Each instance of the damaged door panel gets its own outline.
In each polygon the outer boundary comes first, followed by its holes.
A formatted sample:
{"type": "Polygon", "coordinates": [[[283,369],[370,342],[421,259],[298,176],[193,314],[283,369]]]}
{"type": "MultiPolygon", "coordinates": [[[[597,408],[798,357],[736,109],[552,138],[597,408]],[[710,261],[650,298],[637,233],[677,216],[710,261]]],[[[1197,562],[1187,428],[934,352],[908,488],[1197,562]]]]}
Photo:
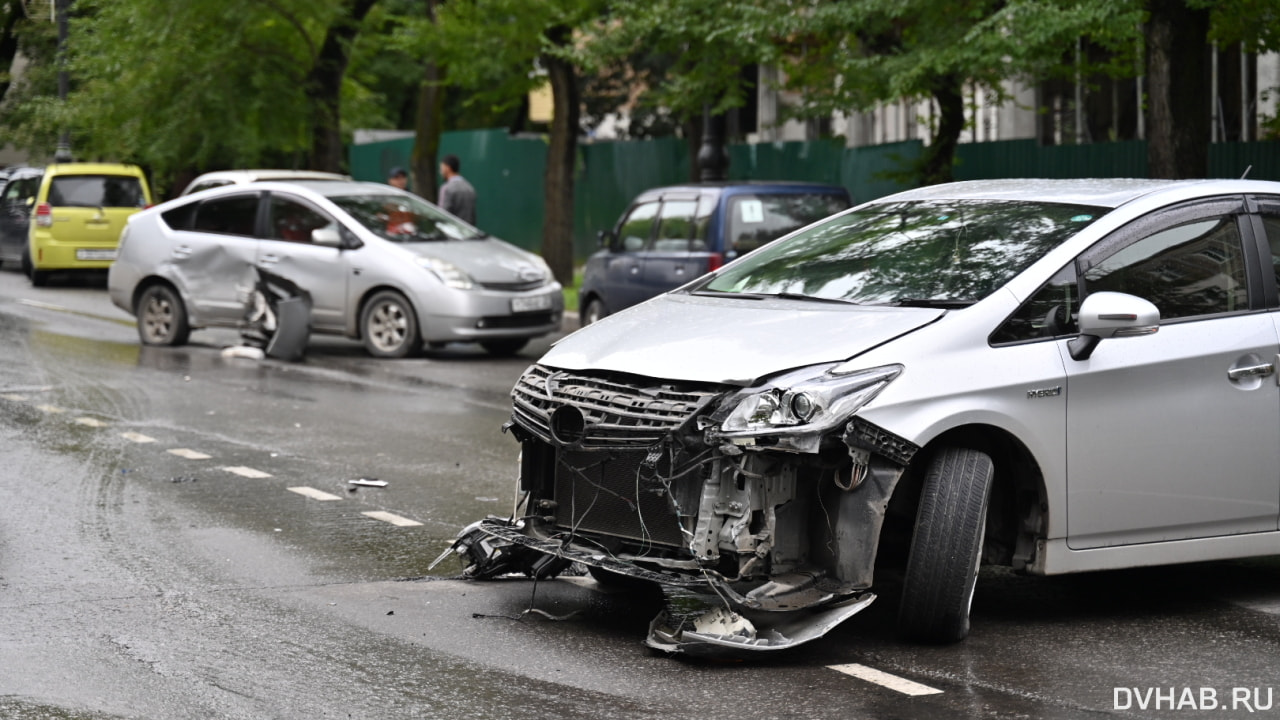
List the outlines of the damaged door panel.
{"type": "Polygon", "coordinates": [[[775,443],[726,438],[717,430],[741,399],[738,387],[703,383],[666,383],[623,374],[566,372],[535,365],[516,383],[512,421],[505,426],[522,445],[519,500],[515,519],[486,519],[465,529],[451,550],[463,555],[469,577],[482,578],[515,571],[545,578],[576,563],[659,584],[667,594],[667,609],[653,623],[647,644],[663,650],[704,654],[778,650],[815,639],[873,602],[873,570],[884,510],[916,446],[859,420],[835,426],[816,436],[775,443]]]}

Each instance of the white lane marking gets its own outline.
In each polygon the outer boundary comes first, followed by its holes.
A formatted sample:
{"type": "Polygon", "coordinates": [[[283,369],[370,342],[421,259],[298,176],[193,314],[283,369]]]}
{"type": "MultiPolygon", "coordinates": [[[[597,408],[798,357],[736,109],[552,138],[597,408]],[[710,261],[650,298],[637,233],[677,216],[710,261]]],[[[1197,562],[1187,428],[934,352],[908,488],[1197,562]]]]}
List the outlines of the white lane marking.
{"type": "Polygon", "coordinates": [[[263,478],[269,478],[273,476],[268,473],[251,468],[242,466],[233,466],[231,467],[221,467],[222,470],[248,478],[258,479],[263,478]]]}
{"type": "Polygon", "coordinates": [[[35,406],[37,410],[52,414],[57,414],[65,412],[65,410],[57,406],[45,404],[35,406]]]}
{"type": "Polygon", "coordinates": [[[335,495],[313,488],[304,486],[286,488],[290,491],[318,501],[337,501],[343,499],[339,496],[335,495]]]}
{"type": "Polygon", "coordinates": [[[168,449],[168,453],[190,460],[198,460],[211,459],[210,455],[186,448],[168,449]]]}
{"type": "Polygon", "coordinates": [[[859,664],[830,665],[828,668],[887,688],[909,696],[916,696],[940,694],[944,691],[933,688],[878,670],[859,664]]]}
{"type": "Polygon", "coordinates": [[[78,417],[73,421],[78,424],[90,427],[104,427],[109,424],[105,422],[91,417],[78,417]]]}
{"type": "Polygon", "coordinates": [[[121,433],[121,437],[139,444],[156,442],[156,440],[149,436],[135,432],[126,432],[121,433]]]}
{"type": "Polygon", "coordinates": [[[14,402],[26,402],[30,399],[27,396],[19,394],[2,394],[0,398],[14,402]]]}
{"type": "Polygon", "coordinates": [[[361,513],[363,515],[401,527],[419,526],[423,524],[385,511],[370,511],[361,513]]]}

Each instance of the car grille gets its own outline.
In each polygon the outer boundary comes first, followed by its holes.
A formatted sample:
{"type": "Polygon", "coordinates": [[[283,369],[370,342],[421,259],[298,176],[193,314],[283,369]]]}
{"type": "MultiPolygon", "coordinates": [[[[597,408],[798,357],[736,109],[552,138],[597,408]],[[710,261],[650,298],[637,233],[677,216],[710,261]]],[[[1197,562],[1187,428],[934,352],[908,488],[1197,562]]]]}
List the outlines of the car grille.
{"type": "MultiPolygon", "coordinates": [[[[627,450],[617,452],[561,451],[556,467],[554,500],[557,504],[557,527],[573,532],[595,532],[645,543],[683,547],[683,536],[680,521],[664,484],[655,478],[653,469],[644,467],[647,450],[627,450]]],[[[672,484],[694,480],[678,477],[667,481],[672,484]]]]}
{"type": "Polygon", "coordinates": [[[504,316],[487,316],[480,319],[477,323],[477,328],[488,329],[508,329],[515,328],[536,327],[551,324],[556,321],[554,314],[550,312],[540,312],[538,313],[517,314],[504,316]]]}
{"type": "Polygon", "coordinates": [[[550,417],[555,410],[564,405],[572,405],[582,413],[585,430],[581,443],[585,447],[648,446],[656,443],[666,434],[682,425],[722,392],[719,387],[708,385],[677,386],[623,376],[589,376],[533,365],[523,374],[512,391],[514,419],[522,426],[547,441],[551,440],[550,417]]]}
{"type": "Polygon", "coordinates": [[[532,281],[504,282],[484,282],[478,283],[485,289],[499,291],[524,292],[544,287],[548,283],[544,278],[532,281]]]}

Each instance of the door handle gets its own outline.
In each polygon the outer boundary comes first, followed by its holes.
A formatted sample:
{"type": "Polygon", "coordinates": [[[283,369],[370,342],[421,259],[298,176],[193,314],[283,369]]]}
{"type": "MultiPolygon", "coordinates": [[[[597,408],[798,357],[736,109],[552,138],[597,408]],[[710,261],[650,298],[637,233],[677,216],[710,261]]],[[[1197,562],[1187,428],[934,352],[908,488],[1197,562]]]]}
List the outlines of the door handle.
{"type": "Polygon", "coordinates": [[[192,253],[190,246],[177,246],[173,248],[172,253],[175,257],[184,258],[190,257],[192,253]]]}
{"type": "Polygon", "coordinates": [[[1251,377],[1265,377],[1269,376],[1275,372],[1275,364],[1264,364],[1228,369],[1228,376],[1230,380],[1236,381],[1251,377]]]}
{"type": "Polygon", "coordinates": [[[273,264],[278,262],[280,257],[274,254],[267,254],[262,257],[261,261],[265,264],[273,264]]]}

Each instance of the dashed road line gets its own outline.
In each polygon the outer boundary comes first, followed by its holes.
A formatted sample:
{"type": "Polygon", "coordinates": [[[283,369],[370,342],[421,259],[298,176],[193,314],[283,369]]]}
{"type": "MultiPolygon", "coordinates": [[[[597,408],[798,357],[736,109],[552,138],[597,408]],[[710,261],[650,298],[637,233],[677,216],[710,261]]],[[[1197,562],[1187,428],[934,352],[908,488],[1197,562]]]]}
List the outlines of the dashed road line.
{"type": "Polygon", "coordinates": [[[156,442],[155,438],[140,433],[129,431],[131,432],[125,432],[120,435],[123,438],[139,444],[150,443],[156,442]]]}
{"type": "Polygon", "coordinates": [[[273,477],[271,474],[251,468],[242,466],[235,466],[231,467],[222,467],[221,469],[228,472],[248,478],[256,479],[273,477]]]}
{"type": "Polygon", "coordinates": [[[36,409],[49,414],[56,414],[65,413],[64,409],[53,405],[45,404],[35,405],[36,409]]]}
{"type": "Polygon", "coordinates": [[[422,523],[387,512],[383,511],[368,511],[360,513],[371,518],[389,523],[396,526],[403,527],[420,526],[422,523]]]}
{"type": "Polygon", "coordinates": [[[198,460],[211,459],[210,455],[186,448],[168,449],[168,453],[190,460],[198,460]]]}
{"type": "Polygon", "coordinates": [[[917,696],[941,694],[943,691],[860,664],[844,664],[840,665],[827,666],[831,669],[884,687],[909,696],[917,696]]]}
{"type": "Polygon", "coordinates": [[[79,417],[74,419],[74,422],[81,425],[98,428],[102,427],[106,427],[109,423],[90,417],[79,417]]]}
{"type": "Polygon", "coordinates": [[[343,499],[339,496],[332,494],[313,488],[305,486],[286,488],[290,491],[318,501],[336,501],[343,499]]]}

